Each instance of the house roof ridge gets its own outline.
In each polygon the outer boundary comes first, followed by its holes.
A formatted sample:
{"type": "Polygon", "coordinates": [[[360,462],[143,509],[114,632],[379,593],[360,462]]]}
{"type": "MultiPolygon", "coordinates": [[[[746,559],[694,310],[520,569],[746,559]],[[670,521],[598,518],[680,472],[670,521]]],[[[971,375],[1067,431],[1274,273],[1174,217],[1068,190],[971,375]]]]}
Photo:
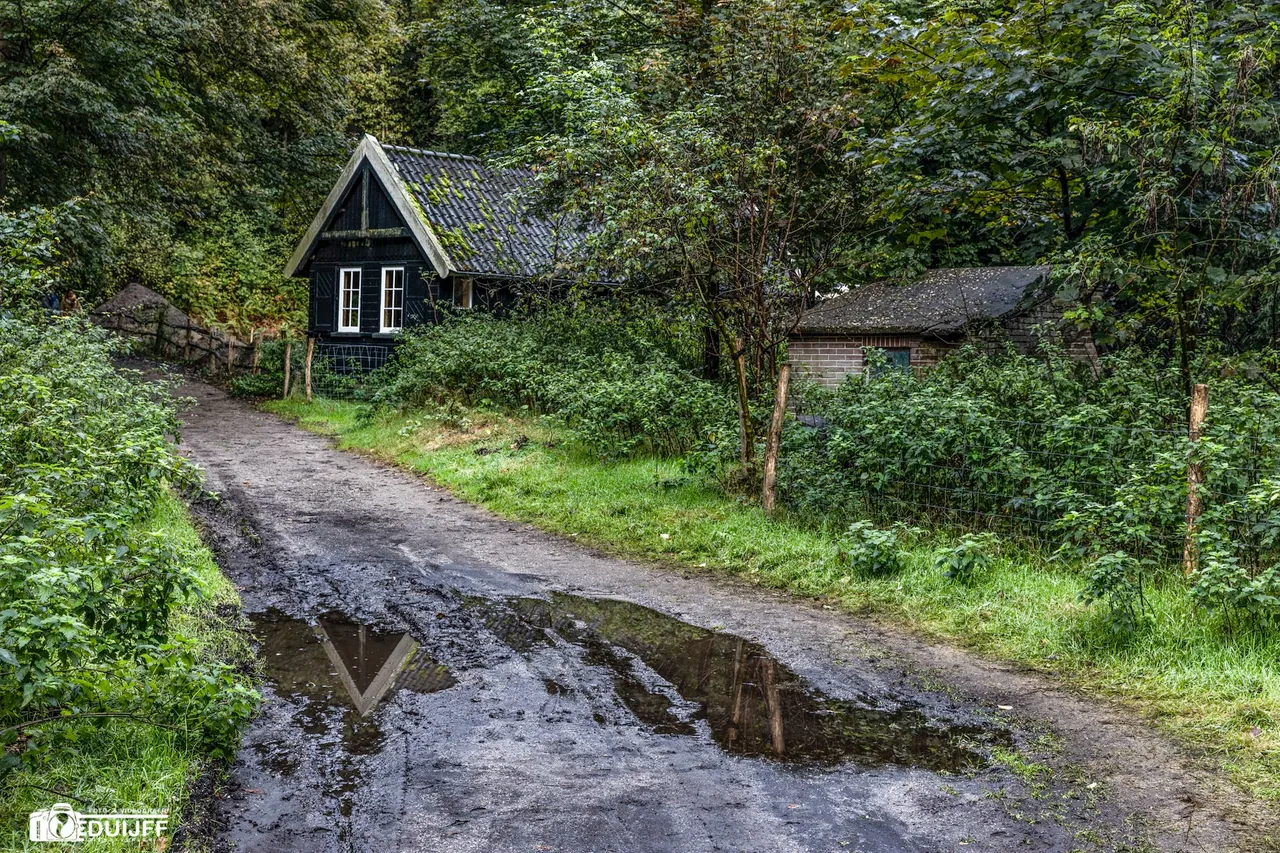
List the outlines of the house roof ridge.
{"type": "Polygon", "coordinates": [[[418,154],[472,162],[484,165],[483,160],[475,155],[467,155],[421,148],[417,147],[384,143],[378,143],[385,149],[396,151],[403,151],[418,154]]]}

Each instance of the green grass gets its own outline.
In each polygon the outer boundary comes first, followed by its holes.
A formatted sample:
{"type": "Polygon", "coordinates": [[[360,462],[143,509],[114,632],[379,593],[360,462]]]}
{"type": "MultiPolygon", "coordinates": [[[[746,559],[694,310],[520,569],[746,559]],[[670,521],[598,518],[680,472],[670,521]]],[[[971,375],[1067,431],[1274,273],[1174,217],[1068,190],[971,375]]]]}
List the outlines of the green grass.
{"type": "Polygon", "coordinates": [[[885,579],[854,578],[842,562],[836,536],[795,519],[768,519],[754,504],[727,497],[716,488],[684,475],[676,461],[642,458],[605,466],[565,445],[552,427],[477,411],[445,421],[419,413],[381,413],[365,422],[359,405],[326,401],[307,404],[296,399],[266,403],[266,409],[294,419],[309,430],[337,436],[340,446],[368,453],[423,473],[452,492],[510,518],[523,520],[623,556],[643,557],[682,567],[704,567],[808,596],[820,596],[854,612],[874,612],[931,635],[1049,673],[1083,693],[1101,695],[1125,703],[1216,764],[1254,795],[1272,801],[1280,797],[1280,638],[1252,633],[1229,637],[1214,619],[1196,609],[1178,582],[1149,592],[1149,628],[1129,640],[1116,640],[1096,613],[1078,602],[1083,582],[1075,571],[1036,552],[1004,543],[992,566],[967,586],[947,579],[934,564],[933,551],[947,540],[945,534],[924,534],[911,543],[904,571],[885,579]],[[510,447],[520,433],[534,439],[518,450],[510,447]]]}
{"type": "MultiPolygon", "coordinates": [[[[127,720],[108,719],[64,724],[50,750],[8,776],[0,787],[0,824],[8,829],[0,839],[0,850],[139,851],[139,839],[97,839],[66,845],[27,842],[28,813],[62,801],[86,813],[131,812],[147,813],[167,811],[176,819],[185,806],[191,784],[203,767],[203,757],[182,744],[178,733],[127,720]]],[[[239,662],[252,661],[254,654],[247,638],[215,613],[220,605],[239,607],[239,597],[200,540],[181,501],[166,493],[143,531],[159,533],[186,553],[205,590],[205,597],[175,612],[171,618],[171,630],[195,640],[196,653],[239,662]]]]}

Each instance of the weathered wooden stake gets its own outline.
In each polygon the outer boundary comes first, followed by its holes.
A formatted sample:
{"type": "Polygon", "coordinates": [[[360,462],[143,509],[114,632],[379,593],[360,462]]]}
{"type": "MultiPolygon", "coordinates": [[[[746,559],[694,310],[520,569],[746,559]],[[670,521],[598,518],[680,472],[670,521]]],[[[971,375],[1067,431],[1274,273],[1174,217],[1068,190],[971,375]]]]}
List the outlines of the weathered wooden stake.
{"type": "Polygon", "coordinates": [[[790,364],[782,364],[778,372],[775,402],[766,447],[763,478],[762,507],[767,514],[773,514],[776,505],[777,479],[777,467],[782,429],[785,418],[789,388],[790,364]]]}
{"type": "Polygon", "coordinates": [[[312,401],[312,360],[313,356],[315,339],[308,336],[304,370],[305,378],[305,389],[306,399],[308,403],[312,401]]]}
{"type": "Polygon", "coordinates": [[[287,399],[289,394],[289,390],[291,374],[291,349],[292,345],[291,341],[286,341],[284,360],[284,385],[282,399],[287,399]]]}
{"type": "Polygon", "coordinates": [[[256,328],[251,330],[251,343],[253,348],[251,358],[251,372],[256,375],[260,372],[259,364],[260,360],[261,338],[256,328]]]}
{"type": "MultiPolygon", "coordinates": [[[[1198,488],[1204,481],[1204,472],[1202,464],[1189,460],[1187,469],[1188,489],[1186,512],[1186,526],[1183,562],[1185,576],[1191,576],[1198,568],[1198,551],[1194,536],[1197,523],[1203,509],[1203,500],[1198,488]]],[[[1208,399],[1208,386],[1204,384],[1196,384],[1193,388],[1189,418],[1189,438],[1193,445],[1190,453],[1194,455],[1194,445],[1199,441],[1207,411],[1208,399]]]]}
{"type": "Polygon", "coordinates": [[[227,332],[227,362],[226,366],[228,376],[232,371],[235,361],[235,340],[233,332],[227,332]]]}
{"type": "Polygon", "coordinates": [[[185,325],[185,336],[183,350],[183,358],[184,362],[191,362],[191,325],[189,319],[185,325]]]}

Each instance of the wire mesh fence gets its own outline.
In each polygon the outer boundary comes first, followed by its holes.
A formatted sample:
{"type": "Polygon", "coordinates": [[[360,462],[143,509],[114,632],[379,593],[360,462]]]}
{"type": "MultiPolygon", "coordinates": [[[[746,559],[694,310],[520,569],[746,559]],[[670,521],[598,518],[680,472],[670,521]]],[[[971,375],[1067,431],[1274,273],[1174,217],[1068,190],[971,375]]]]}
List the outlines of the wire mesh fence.
{"type": "Polygon", "coordinates": [[[312,359],[311,374],[311,393],[315,396],[329,399],[362,401],[371,399],[378,387],[377,370],[385,365],[390,357],[392,349],[390,345],[320,342],[315,347],[312,359]]]}

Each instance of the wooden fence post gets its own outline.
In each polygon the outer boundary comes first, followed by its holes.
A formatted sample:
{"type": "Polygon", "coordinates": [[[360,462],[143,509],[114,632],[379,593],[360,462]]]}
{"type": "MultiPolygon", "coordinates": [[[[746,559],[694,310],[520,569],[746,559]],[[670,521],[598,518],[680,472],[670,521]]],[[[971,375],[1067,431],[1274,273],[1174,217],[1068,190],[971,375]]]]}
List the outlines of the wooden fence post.
{"type": "Polygon", "coordinates": [[[256,375],[260,372],[259,364],[260,360],[261,338],[256,328],[251,330],[251,343],[253,348],[251,358],[251,372],[256,375]]]}
{"type": "Polygon", "coordinates": [[[191,328],[189,317],[185,324],[185,336],[183,350],[183,358],[184,362],[191,362],[191,328]]]}
{"type": "Polygon", "coordinates": [[[777,467],[782,430],[785,418],[790,375],[790,364],[784,364],[779,367],[774,407],[766,447],[763,478],[762,507],[767,514],[773,515],[776,505],[777,467]]]}
{"type": "Polygon", "coordinates": [[[315,339],[308,336],[304,370],[305,378],[305,391],[307,403],[310,403],[312,399],[312,360],[313,356],[315,339]]]}
{"type": "Polygon", "coordinates": [[[227,372],[228,376],[231,374],[235,360],[235,340],[233,332],[227,332],[227,372]]]}
{"type": "Polygon", "coordinates": [[[282,399],[288,399],[289,391],[291,372],[291,352],[292,342],[286,340],[284,359],[284,385],[282,399]]]}
{"type": "Polygon", "coordinates": [[[1193,388],[1189,417],[1189,438],[1192,443],[1187,469],[1188,492],[1186,510],[1186,526],[1183,557],[1184,575],[1191,576],[1198,568],[1198,549],[1194,539],[1196,525],[1203,509],[1203,499],[1199,490],[1204,480],[1204,471],[1201,463],[1192,461],[1195,451],[1195,444],[1199,441],[1207,411],[1208,399],[1208,386],[1204,384],[1196,384],[1193,388]]]}

